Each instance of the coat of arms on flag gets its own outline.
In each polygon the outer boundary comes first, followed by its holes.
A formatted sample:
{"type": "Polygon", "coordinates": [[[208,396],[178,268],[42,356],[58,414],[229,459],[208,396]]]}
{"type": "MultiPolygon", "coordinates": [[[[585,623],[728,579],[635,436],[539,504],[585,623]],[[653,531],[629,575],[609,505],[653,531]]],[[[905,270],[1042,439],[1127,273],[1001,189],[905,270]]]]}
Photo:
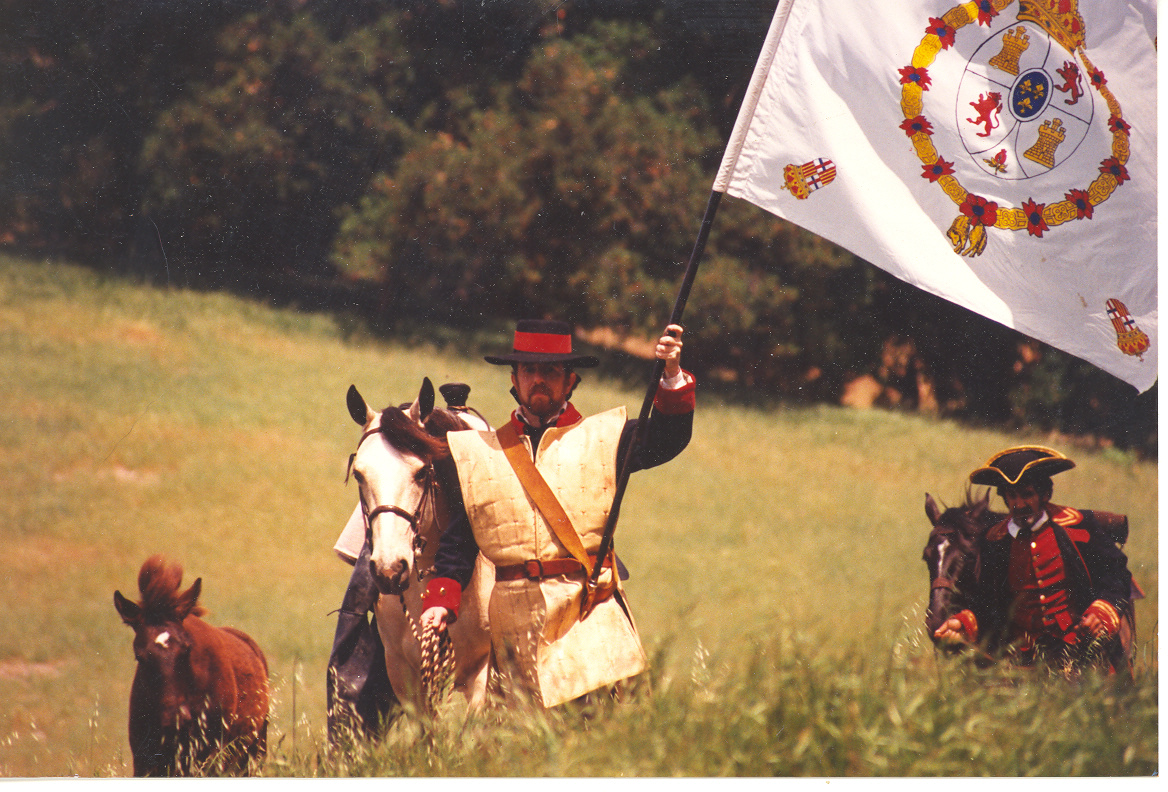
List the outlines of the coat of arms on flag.
{"type": "Polygon", "coordinates": [[[903,280],[1088,361],[1143,390],[1157,380],[1156,11],[1154,0],[902,0],[889,4],[862,0],[780,0],[713,190],[750,201],[845,248],[903,280]],[[814,162],[832,163],[831,188],[816,190],[814,162]]]}
{"type": "Polygon", "coordinates": [[[909,65],[899,68],[904,119],[900,126],[910,138],[922,165],[922,177],[939,186],[960,209],[946,233],[956,252],[969,256],[981,255],[987,243],[987,229],[1022,231],[1037,238],[1062,223],[1091,219],[1095,208],[1130,178],[1125,166],[1129,155],[1128,126],[1102,72],[1093,66],[1084,49],[1086,31],[1075,0],[1019,0],[1015,22],[987,35],[972,31],[978,40],[972,55],[962,60],[955,108],[928,101],[933,71],[953,75],[957,67],[946,68],[940,59],[952,56],[957,38],[978,27],[989,27],[1014,0],[983,0],[954,7],[937,17],[930,17],[909,65]],[[1035,181],[1034,194],[1014,207],[967,190],[955,174],[953,158],[963,156],[995,178],[1020,182],[1035,181]],[[1095,158],[1098,170],[1090,184],[1055,180],[1052,193],[1039,192],[1039,176],[1045,188],[1059,167],[1073,158],[1095,158]],[[962,151],[941,152],[934,146],[930,119],[952,114],[957,117],[962,151]],[[1104,149],[1098,139],[1088,140],[1095,114],[1106,111],[1111,145],[1104,149]]]}
{"type": "Polygon", "coordinates": [[[787,189],[797,198],[802,200],[808,198],[812,192],[831,183],[837,174],[834,164],[829,160],[819,158],[801,165],[789,164],[784,169],[784,178],[787,189]]]}
{"type": "Polygon", "coordinates": [[[1107,311],[1117,335],[1116,344],[1123,353],[1129,355],[1141,356],[1149,348],[1149,340],[1146,334],[1141,331],[1123,303],[1113,298],[1107,301],[1107,311]]]}

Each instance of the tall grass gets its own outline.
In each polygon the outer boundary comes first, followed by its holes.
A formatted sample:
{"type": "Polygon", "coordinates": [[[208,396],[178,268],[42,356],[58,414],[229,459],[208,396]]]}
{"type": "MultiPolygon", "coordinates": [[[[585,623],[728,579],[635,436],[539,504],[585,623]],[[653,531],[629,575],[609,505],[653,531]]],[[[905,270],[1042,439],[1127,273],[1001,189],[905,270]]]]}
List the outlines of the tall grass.
{"type": "MultiPolygon", "coordinates": [[[[1139,603],[1140,664],[1133,686],[1087,677],[1075,684],[936,658],[920,630],[927,578],[919,556],[928,527],[922,507],[926,490],[949,504],[961,500],[968,471],[1005,445],[1048,438],[976,430],[904,414],[821,408],[763,411],[727,404],[703,392],[693,442],[679,460],[633,477],[616,544],[632,575],[627,587],[640,630],[654,656],[651,691],[585,712],[496,713],[466,722],[455,702],[422,737],[417,720],[402,718],[382,743],[329,752],[324,739],[324,670],[348,569],[330,549],[357,496],[343,484],[345,462],[358,436],[343,403],[350,383],[376,405],[411,399],[423,377],[471,384],[471,402],[498,424],[511,409],[506,372],[449,348],[380,343],[327,316],[273,309],[222,295],[136,287],[67,265],[0,258],[0,519],[0,776],[128,775],[131,763],[125,734],[129,684],[134,670],[130,632],[113,612],[112,591],[135,595],[136,569],[149,554],[162,551],[185,564],[188,582],[201,576],[209,621],[248,630],[269,655],[275,699],[267,775],[980,775],[1149,774],[1157,770],[1157,466],[1120,455],[1067,449],[1079,466],[1056,480],[1056,501],[1126,513],[1131,517],[1130,567],[1149,596],[1139,603]]],[[[641,395],[592,374],[574,399],[585,414],[623,403],[635,412],[641,395]]]]}

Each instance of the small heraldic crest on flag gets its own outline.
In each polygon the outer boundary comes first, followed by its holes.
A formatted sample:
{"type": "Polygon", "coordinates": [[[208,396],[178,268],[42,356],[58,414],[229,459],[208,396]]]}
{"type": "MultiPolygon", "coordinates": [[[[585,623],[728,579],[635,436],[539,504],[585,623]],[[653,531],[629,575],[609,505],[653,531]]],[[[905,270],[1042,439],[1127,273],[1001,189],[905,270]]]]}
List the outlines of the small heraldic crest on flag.
{"type": "Polygon", "coordinates": [[[1141,356],[1148,348],[1150,343],[1147,335],[1139,329],[1123,303],[1113,298],[1106,301],[1107,312],[1117,334],[1117,345],[1121,351],[1128,355],[1141,356]]]}
{"type": "Polygon", "coordinates": [[[784,179],[787,189],[797,198],[803,200],[809,197],[812,192],[831,183],[836,178],[836,170],[834,164],[829,160],[818,158],[800,166],[792,164],[787,165],[784,169],[784,179]]]}
{"type": "Polygon", "coordinates": [[[1157,380],[1157,14],[1155,0],[958,0],[780,0],[714,184],[714,191],[749,201],[844,248],[913,285],[1079,357],[1145,391],[1157,380]]]}

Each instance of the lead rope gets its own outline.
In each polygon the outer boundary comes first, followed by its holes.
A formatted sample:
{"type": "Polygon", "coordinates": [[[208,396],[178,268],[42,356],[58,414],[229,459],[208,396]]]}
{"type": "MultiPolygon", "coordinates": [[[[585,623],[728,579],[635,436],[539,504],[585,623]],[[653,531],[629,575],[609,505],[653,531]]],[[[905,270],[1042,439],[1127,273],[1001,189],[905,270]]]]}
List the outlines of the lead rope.
{"type": "Polygon", "coordinates": [[[424,704],[427,714],[432,715],[436,714],[437,708],[446,698],[452,689],[455,666],[453,647],[448,633],[430,629],[420,629],[418,624],[410,615],[406,606],[404,595],[399,595],[404,614],[412,632],[421,649],[421,663],[420,672],[424,704]]]}
{"type": "MultiPolygon", "coordinates": [[[[424,704],[428,715],[434,716],[439,705],[444,702],[452,688],[455,669],[455,661],[452,643],[448,632],[441,632],[431,629],[421,629],[417,621],[410,616],[403,594],[398,596],[412,633],[420,646],[421,654],[420,674],[424,704]]],[[[415,552],[414,565],[419,585],[434,572],[433,567],[423,570],[420,566],[420,555],[426,543],[421,537],[416,535],[414,548],[415,552]]],[[[428,499],[433,507],[435,473],[431,463],[427,476],[423,497],[418,506],[419,519],[428,499]]]]}

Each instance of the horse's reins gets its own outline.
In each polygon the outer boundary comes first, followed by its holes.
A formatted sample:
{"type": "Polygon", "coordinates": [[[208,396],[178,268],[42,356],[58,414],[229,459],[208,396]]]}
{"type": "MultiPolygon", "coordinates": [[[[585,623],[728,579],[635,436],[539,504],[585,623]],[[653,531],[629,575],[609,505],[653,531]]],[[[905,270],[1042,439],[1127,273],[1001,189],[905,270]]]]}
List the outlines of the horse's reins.
{"type": "MultiPolygon", "coordinates": [[[[430,714],[434,713],[438,704],[444,700],[453,677],[455,664],[452,643],[448,633],[431,629],[423,630],[409,613],[403,592],[398,595],[403,612],[411,631],[421,648],[421,663],[420,672],[425,703],[430,714]]],[[[413,535],[414,571],[419,583],[433,570],[420,570],[419,557],[426,544],[418,530],[419,520],[428,500],[433,501],[436,496],[435,491],[436,475],[432,461],[427,464],[422,495],[414,512],[410,512],[396,505],[377,505],[371,511],[359,486],[359,498],[366,525],[366,538],[372,548],[372,520],[381,514],[390,513],[407,521],[413,535]]],[[[381,433],[380,427],[365,431],[357,445],[358,450],[366,438],[381,433]]],[[[355,451],[349,458],[346,484],[351,474],[356,455],[355,451]]]]}

